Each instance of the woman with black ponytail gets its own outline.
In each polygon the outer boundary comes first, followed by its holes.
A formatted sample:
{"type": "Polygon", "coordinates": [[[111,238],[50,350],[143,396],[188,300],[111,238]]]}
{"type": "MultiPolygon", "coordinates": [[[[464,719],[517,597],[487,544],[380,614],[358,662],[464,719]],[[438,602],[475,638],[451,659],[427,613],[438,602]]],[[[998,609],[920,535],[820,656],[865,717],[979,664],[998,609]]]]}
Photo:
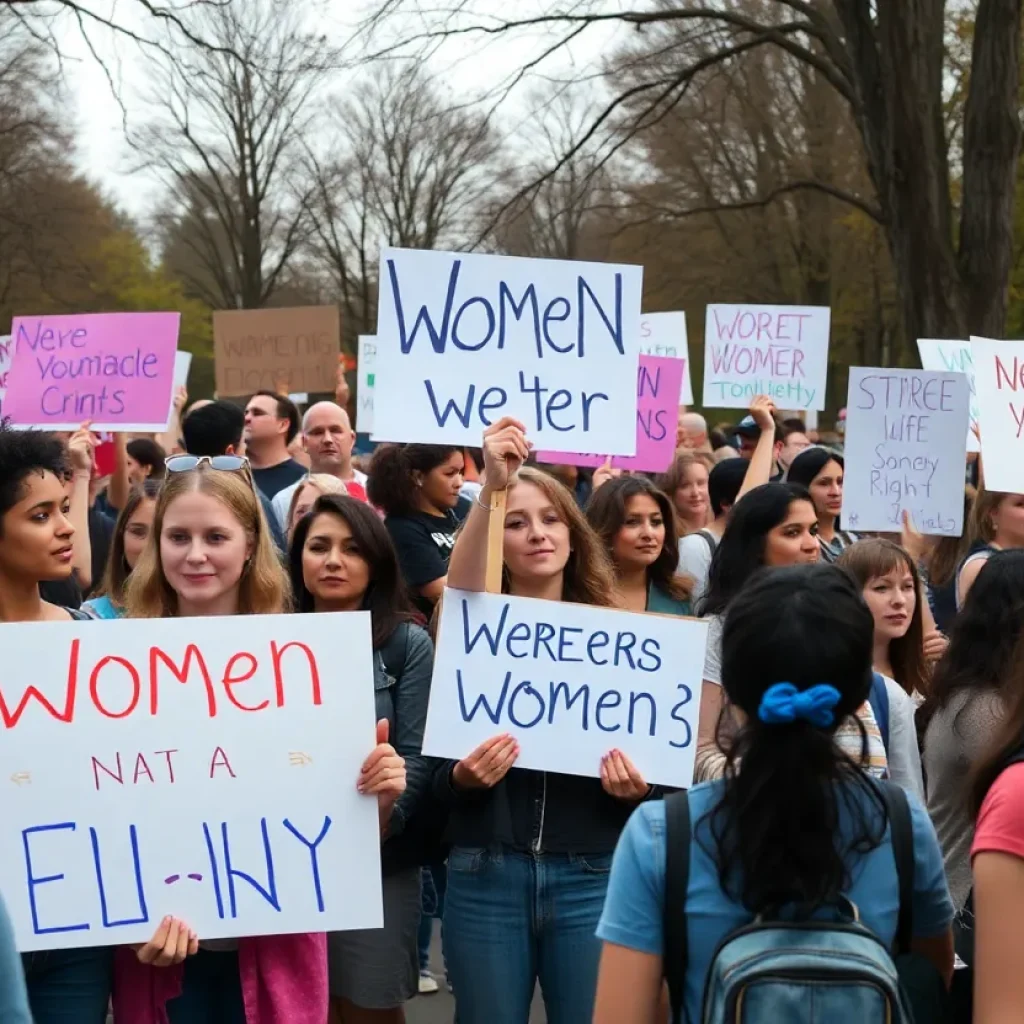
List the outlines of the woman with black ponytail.
{"type": "MultiPolygon", "coordinates": [[[[743,721],[727,750],[725,777],[689,790],[691,833],[689,880],[680,914],[685,910],[688,941],[684,986],[685,1020],[699,1021],[705,981],[720,941],[762,914],[769,919],[783,911],[802,917],[845,898],[857,907],[861,922],[890,948],[897,929],[898,886],[885,803],[880,786],[835,744],[835,729],[865,702],[872,679],[873,618],[851,578],[831,565],[817,565],[766,570],[750,581],[728,606],[722,646],[722,684],[730,702],[743,711],[743,721]]],[[[655,1024],[662,989],[667,845],[665,803],[658,801],[638,806],[619,840],[598,935],[604,940],[594,1024],[655,1024]]],[[[928,958],[947,981],[952,972],[951,906],[935,831],[921,803],[908,794],[914,844],[913,951],[928,958]]]]}

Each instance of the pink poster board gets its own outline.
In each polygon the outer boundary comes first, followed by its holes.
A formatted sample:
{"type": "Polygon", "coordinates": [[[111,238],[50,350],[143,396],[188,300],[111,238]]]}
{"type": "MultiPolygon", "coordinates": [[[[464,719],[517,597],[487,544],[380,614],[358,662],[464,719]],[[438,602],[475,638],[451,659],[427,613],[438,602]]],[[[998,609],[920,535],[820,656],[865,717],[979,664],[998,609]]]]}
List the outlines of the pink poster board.
{"type": "MultiPolygon", "coordinates": [[[[612,458],[612,466],[622,469],[643,472],[662,472],[667,469],[673,459],[676,443],[676,431],[685,360],[677,358],[641,355],[637,378],[636,454],[632,456],[617,456],[612,458]]],[[[537,458],[539,462],[595,468],[605,463],[607,455],[538,451],[537,458]]]]}
{"type": "Polygon", "coordinates": [[[177,312],[131,313],[77,314],[15,317],[12,326],[12,358],[3,413],[17,426],[71,431],[88,419],[96,430],[137,431],[163,431],[171,398],[180,319],[177,312]]]}

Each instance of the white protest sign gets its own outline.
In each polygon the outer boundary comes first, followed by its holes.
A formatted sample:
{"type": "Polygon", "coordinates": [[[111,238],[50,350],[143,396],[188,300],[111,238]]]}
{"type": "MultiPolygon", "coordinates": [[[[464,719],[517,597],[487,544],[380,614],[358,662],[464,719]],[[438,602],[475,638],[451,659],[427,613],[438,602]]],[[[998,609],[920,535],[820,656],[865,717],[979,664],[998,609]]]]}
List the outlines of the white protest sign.
{"type": "Polygon", "coordinates": [[[712,304],[707,307],[705,329],[705,354],[703,404],[708,407],[729,408],[748,408],[753,397],[764,393],[781,408],[824,410],[825,405],[830,321],[830,309],[826,307],[742,304],[712,304]]]}
{"type": "Polygon", "coordinates": [[[850,368],[847,408],[842,523],[852,530],[894,532],[901,530],[903,511],[909,511],[916,528],[925,535],[961,536],[963,527],[964,473],[970,394],[965,374],[908,369],[850,368]]]}
{"type": "Polygon", "coordinates": [[[37,623],[0,624],[4,671],[0,679],[0,775],[4,788],[0,842],[0,886],[22,951],[143,942],[168,913],[186,919],[202,939],[382,927],[380,843],[376,800],[356,792],[359,769],[376,742],[369,613],[252,616],[227,625],[223,618],[37,623]]]}
{"type": "Polygon", "coordinates": [[[6,395],[7,377],[11,359],[11,335],[0,335],[0,416],[2,416],[3,405],[3,401],[6,395]]]}
{"type": "Polygon", "coordinates": [[[522,749],[515,766],[598,778],[601,759],[612,747],[624,751],[647,782],[687,788],[692,780],[708,623],[702,620],[624,612],[614,609],[491,594],[445,590],[423,748],[425,755],[459,759],[489,738],[506,731],[516,737],[522,749]]]}
{"type": "Polygon", "coordinates": [[[689,406],[694,402],[691,380],[685,312],[643,313],[640,326],[640,350],[642,355],[675,358],[683,360],[684,365],[680,403],[689,406]]]}
{"type": "Polygon", "coordinates": [[[507,414],[522,421],[534,446],[554,451],[635,455],[636,380],[638,369],[642,267],[385,248],[381,257],[374,398],[374,440],[479,446],[483,429],[507,414]]]}
{"type": "Polygon", "coordinates": [[[978,409],[971,343],[966,341],[931,339],[918,339],[918,347],[923,369],[927,370],[964,373],[967,377],[971,396],[970,407],[970,417],[967,441],[967,452],[975,452],[979,450],[978,440],[971,428],[978,424],[978,409]]]}
{"type": "Polygon", "coordinates": [[[357,393],[356,430],[360,433],[371,433],[374,428],[374,406],[375,370],[377,343],[376,337],[362,335],[358,338],[357,361],[357,393]]]}
{"type": "Polygon", "coordinates": [[[1024,493],[1024,341],[998,341],[976,338],[971,341],[978,404],[985,486],[987,490],[1008,493],[1024,493]]]}
{"type": "Polygon", "coordinates": [[[187,387],[188,376],[193,356],[191,352],[178,349],[175,355],[174,376],[171,400],[165,430],[171,430],[174,415],[174,400],[179,387],[187,387]]]}

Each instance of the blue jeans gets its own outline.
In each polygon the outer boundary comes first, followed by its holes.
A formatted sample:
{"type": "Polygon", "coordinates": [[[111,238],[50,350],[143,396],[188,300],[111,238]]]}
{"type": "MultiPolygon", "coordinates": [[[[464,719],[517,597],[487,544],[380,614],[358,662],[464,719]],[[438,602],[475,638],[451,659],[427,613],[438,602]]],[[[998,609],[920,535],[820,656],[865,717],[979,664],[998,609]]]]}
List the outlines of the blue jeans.
{"type": "Polygon", "coordinates": [[[527,1024],[536,981],[540,982],[548,1024],[591,1024],[600,950],[595,931],[603,907],[612,859],[611,854],[588,856],[573,854],[526,854],[504,849],[454,848],[448,858],[448,882],[444,914],[444,946],[460,1024],[527,1024]]]}
{"type": "Polygon", "coordinates": [[[24,953],[22,957],[30,1005],[35,1024],[105,1024],[111,995],[114,947],[97,947],[24,953]]]}
{"type": "Polygon", "coordinates": [[[170,1024],[245,1024],[245,1011],[241,987],[238,954],[232,951],[214,951],[201,948],[197,954],[185,960],[182,993],[166,1005],[170,1024]]]}
{"type": "Polygon", "coordinates": [[[421,916],[418,935],[419,966],[421,973],[428,970],[430,947],[433,931],[433,919],[442,919],[443,913],[447,879],[446,867],[443,863],[427,865],[421,869],[422,884],[421,897],[421,916]]]}

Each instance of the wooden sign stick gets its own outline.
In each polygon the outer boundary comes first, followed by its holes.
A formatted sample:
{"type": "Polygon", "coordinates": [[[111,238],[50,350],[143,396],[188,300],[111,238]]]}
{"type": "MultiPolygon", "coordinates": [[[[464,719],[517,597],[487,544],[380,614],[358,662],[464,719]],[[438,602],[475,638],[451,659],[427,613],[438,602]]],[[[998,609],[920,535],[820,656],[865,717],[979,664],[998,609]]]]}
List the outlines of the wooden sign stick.
{"type": "Polygon", "coordinates": [[[503,540],[504,522],[507,494],[507,488],[492,493],[492,504],[489,512],[485,588],[488,593],[500,594],[502,587],[503,555],[503,540]]]}

